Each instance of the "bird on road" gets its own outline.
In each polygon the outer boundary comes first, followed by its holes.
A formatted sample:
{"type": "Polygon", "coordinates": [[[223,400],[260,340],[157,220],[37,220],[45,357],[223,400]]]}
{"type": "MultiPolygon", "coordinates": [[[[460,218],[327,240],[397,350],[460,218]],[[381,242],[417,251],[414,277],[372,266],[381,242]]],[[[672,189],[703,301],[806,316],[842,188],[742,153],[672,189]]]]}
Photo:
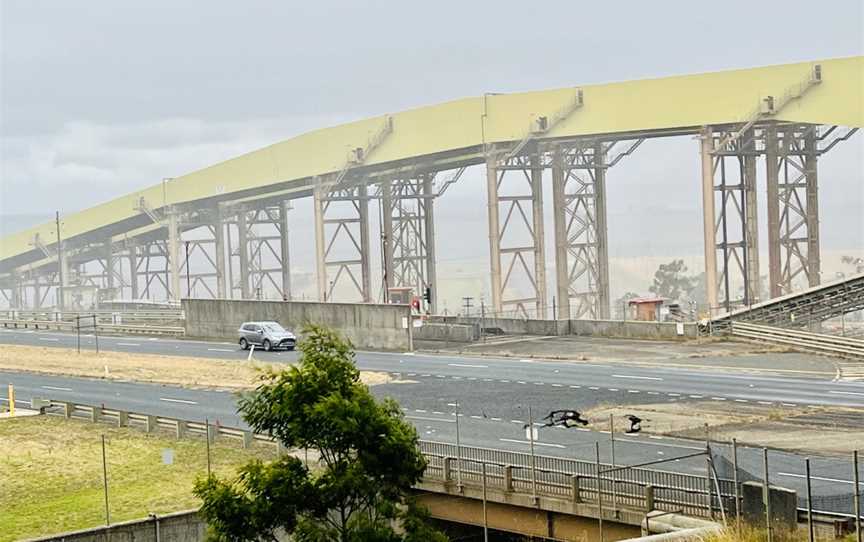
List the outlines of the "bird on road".
{"type": "Polygon", "coordinates": [[[625,417],[630,421],[631,427],[625,431],[629,434],[638,433],[641,431],[641,425],[640,425],[643,420],[635,415],[630,414],[625,417]]]}
{"type": "Polygon", "coordinates": [[[547,420],[544,426],[560,426],[569,428],[578,425],[586,426],[590,422],[582,417],[581,413],[575,410],[554,410],[542,419],[547,420]]]}

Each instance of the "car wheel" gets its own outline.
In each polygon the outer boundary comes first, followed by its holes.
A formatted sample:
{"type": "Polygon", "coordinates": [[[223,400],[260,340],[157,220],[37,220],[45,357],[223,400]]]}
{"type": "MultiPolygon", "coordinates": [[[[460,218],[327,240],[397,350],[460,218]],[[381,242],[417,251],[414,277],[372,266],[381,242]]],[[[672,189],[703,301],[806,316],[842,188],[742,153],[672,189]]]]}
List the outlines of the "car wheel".
{"type": "Polygon", "coordinates": [[[245,338],[241,338],[239,341],[239,346],[240,346],[242,350],[247,350],[249,347],[249,345],[246,339],[245,338]]]}
{"type": "Polygon", "coordinates": [[[270,341],[271,340],[265,339],[263,343],[263,346],[264,350],[268,352],[272,350],[272,345],[270,341]]]}

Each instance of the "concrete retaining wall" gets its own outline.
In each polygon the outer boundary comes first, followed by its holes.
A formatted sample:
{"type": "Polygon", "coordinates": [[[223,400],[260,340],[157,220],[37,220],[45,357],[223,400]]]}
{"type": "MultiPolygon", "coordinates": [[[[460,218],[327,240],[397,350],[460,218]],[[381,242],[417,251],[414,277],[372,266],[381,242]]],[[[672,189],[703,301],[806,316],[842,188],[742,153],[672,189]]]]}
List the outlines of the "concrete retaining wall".
{"type": "MultiPolygon", "coordinates": [[[[671,322],[653,322],[610,320],[534,320],[491,318],[484,318],[481,326],[487,330],[500,330],[503,334],[514,335],[562,336],[573,335],[618,338],[676,340],[698,337],[698,331],[696,323],[683,323],[683,335],[678,334],[678,324],[671,322]]],[[[481,319],[474,317],[434,317],[432,321],[438,323],[464,324],[477,326],[481,325],[481,319]]]]}
{"type": "Polygon", "coordinates": [[[423,326],[414,329],[414,340],[466,343],[473,342],[479,338],[479,330],[478,326],[466,324],[425,323],[423,326]]]}
{"type": "Polygon", "coordinates": [[[181,304],[186,316],[185,324],[187,337],[233,341],[238,341],[237,329],[245,321],[276,321],[296,333],[307,323],[325,325],[337,331],[350,340],[358,349],[395,350],[411,350],[409,330],[403,328],[403,319],[409,318],[410,308],[406,305],[391,305],[235,300],[192,300],[184,299],[181,304]]]}
{"type": "Polygon", "coordinates": [[[59,534],[31,540],[27,542],[158,542],[200,542],[204,540],[206,525],[197,515],[197,511],[186,511],[155,517],[118,523],[107,527],[101,527],[59,534]]]}

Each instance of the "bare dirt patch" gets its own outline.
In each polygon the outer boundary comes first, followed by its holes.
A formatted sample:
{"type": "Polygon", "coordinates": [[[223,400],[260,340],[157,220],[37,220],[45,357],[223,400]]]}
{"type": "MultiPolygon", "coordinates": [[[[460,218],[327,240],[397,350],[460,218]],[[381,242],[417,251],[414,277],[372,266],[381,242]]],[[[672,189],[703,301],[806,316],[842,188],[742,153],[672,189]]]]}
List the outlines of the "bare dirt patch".
{"type": "Polygon", "coordinates": [[[781,408],[712,402],[667,403],[620,406],[600,406],[585,413],[592,425],[602,429],[608,428],[610,413],[615,418],[615,432],[624,432],[629,426],[624,416],[632,413],[643,419],[643,433],[702,439],[706,437],[706,423],[711,440],[730,441],[734,438],[741,444],[825,454],[838,454],[864,448],[864,431],[860,430],[864,422],[864,411],[857,409],[825,407],[809,408],[781,408]]]}
{"type": "MultiPolygon", "coordinates": [[[[228,389],[243,389],[252,387],[263,370],[276,369],[283,369],[288,365],[250,361],[233,361],[145,354],[134,354],[115,352],[85,352],[79,353],[71,349],[9,345],[4,345],[0,352],[0,370],[16,371],[106,379],[158,383],[194,387],[228,389]]],[[[391,382],[392,377],[386,373],[361,371],[360,379],[369,386],[391,382]]]]}

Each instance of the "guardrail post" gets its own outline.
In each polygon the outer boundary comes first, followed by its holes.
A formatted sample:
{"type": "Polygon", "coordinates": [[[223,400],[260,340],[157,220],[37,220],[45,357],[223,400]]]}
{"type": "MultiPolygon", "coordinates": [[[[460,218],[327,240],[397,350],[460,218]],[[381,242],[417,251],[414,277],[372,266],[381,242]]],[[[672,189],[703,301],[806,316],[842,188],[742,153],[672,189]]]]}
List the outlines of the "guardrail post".
{"type": "Polygon", "coordinates": [[[97,406],[93,406],[92,408],[91,406],[91,412],[90,421],[93,423],[99,422],[98,421],[101,414],[101,407],[97,406]]]}
{"type": "Polygon", "coordinates": [[[276,451],[278,456],[281,456],[287,454],[287,450],[283,444],[282,441],[277,438],[275,441],[276,447],[276,451]]]}
{"type": "Polygon", "coordinates": [[[443,460],[443,478],[444,482],[450,481],[451,477],[451,458],[446,456],[443,460]]]}
{"type": "Polygon", "coordinates": [[[71,418],[73,410],[73,406],[71,403],[67,402],[62,402],[63,410],[64,417],[68,419],[71,418]]]}
{"type": "Polygon", "coordinates": [[[151,433],[155,430],[156,426],[156,417],[152,415],[147,415],[145,418],[145,433],[151,433]]]}
{"type": "Polygon", "coordinates": [[[118,411],[118,427],[124,427],[128,425],[128,412],[124,411],[118,411]]]}
{"type": "Polygon", "coordinates": [[[184,437],[187,429],[187,422],[182,420],[176,420],[176,436],[179,440],[184,437]]]}
{"type": "Polygon", "coordinates": [[[212,424],[207,424],[206,429],[206,436],[208,440],[212,443],[216,441],[215,440],[217,432],[217,428],[211,425],[212,424]]]}
{"type": "Polygon", "coordinates": [[[644,487],[644,491],[645,507],[647,513],[655,509],[655,489],[653,485],[648,485],[644,487]]]}
{"type": "Polygon", "coordinates": [[[242,434],[242,445],[244,449],[248,449],[252,445],[253,439],[253,433],[248,430],[244,430],[242,434]]]}
{"type": "Polygon", "coordinates": [[[574,502],[581,502],[580,487],[580,482],[581,484],[580,476],[575,474],[571,476],[571,482],[572,498],[574,502]]]}
{"type": "Polygon", "coordinates": [[[512,465],[505,465],[503,470],[504,476],[504,491],[508,492],[512,492],[513,490],[512,465]]]}

